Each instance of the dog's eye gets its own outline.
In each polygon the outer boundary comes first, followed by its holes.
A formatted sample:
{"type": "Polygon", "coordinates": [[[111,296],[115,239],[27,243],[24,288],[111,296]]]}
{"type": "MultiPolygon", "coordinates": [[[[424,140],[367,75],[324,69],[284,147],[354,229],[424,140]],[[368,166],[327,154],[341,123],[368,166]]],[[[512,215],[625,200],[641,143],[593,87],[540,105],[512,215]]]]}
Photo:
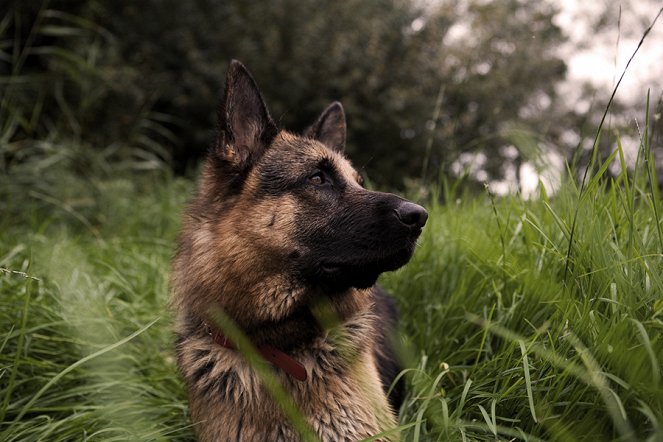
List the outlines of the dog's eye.
{"type": "Polygon", "coordinates": [[[309,177],[308,180],[311,184],[316,185],[321,185],[325,183],[326,181],[324,174],[321,172],[317,172],[309,177]]]}

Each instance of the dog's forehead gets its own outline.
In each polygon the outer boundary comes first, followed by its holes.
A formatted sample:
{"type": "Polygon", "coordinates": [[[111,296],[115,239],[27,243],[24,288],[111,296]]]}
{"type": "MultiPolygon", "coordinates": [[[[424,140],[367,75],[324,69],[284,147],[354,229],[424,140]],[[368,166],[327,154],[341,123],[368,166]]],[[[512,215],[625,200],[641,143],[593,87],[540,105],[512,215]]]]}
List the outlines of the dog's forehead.
{"type": "Polygon", "coordinates": [[[356,181],[360,179],[358,172],[354,169],[349,160],[342,154],[330,149],[317,140],[306,138],[289,133],[285,131],[281,131],[274,141],[270,149],[273,155],[283,155],[288,157],[288,163],[292,166],[299,166],[306,168],[318,163],[324,159],[330,162],[339,173],[352,181],[356,181]]]}

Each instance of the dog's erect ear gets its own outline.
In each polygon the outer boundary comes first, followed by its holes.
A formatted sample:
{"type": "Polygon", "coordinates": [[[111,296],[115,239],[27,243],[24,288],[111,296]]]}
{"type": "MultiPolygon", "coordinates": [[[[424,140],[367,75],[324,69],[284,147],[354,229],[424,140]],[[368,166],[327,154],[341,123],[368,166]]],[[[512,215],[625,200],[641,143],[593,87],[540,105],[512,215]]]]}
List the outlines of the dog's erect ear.
{"type": "Polygon", "coordinates": [[[238,168],[243,168],[262,154],[264,150],[272,141],[278,130],[269,113],[261,94],[255,81],[246,68],[238,60],[232,60],[228,69],[224,97],[222,104],[219,110],[218,134],[216,142],[217,155],[223,160],[238,168]]]}
{"type": "Polygon", "coordinates": [[[331,149],[340,153],[344,152],[346,139],[346,123],[344,110],[340,102],[334,102],[325,109],[316,122],[305,131],[304,135],[309,138],[315,139],[321,142],[331,149]]]}

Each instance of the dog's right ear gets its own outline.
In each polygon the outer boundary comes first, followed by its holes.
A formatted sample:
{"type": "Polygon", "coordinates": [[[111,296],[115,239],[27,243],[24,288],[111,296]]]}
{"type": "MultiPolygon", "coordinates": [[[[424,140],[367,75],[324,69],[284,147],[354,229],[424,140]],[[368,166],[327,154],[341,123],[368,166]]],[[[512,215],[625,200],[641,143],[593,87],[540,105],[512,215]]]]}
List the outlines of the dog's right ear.
{"type": "Polygon", "coordinates": [[[254,79],[242,63],[236,60],[232,60],[228,69],[224,97],[218,115],[218,129],[215,145],[216,157],[236,170],[242,170],[246,168],[261,155],[276,135],[278,130],[270,115],[263,98],[254,79]]]}
{"type": "Polygon", "coordinates": [[[334,151],[341,153],[344,152],[346,140],[346,122],[344,110],[340,102],[334,102],[325,109],[315,123],[305,130],[304,135],[306,137],[318,140],[334,151]]]}

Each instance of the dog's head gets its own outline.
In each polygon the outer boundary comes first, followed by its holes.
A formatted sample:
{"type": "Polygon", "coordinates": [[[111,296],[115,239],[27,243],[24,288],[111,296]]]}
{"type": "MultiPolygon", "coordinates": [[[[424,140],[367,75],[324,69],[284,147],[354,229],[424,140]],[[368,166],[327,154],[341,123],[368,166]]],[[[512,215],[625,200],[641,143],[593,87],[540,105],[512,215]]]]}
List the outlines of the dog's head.
{"type": "Polygon", "coordinates": [[[372,286],[381,273],[399,268],[409,260],[428,215],[424,208],[392,194],[370,191],[362,188],[362,179],[344,155],[346,132],[345,114],[340,103],[332,103],[300,137],[278,130],[252,77],[241,63],[233,60],[228,73],[224,100],[220,110],[218,137],[212,153],[219,173],[218,179],[224,193],[243,195],[242,201],[248,201],[253,207],[242,207],[242,222],[250,234],[253,246],[264,247],[267,254],[277,250],[282,261],[278,264],[298,273],[310,284],[333,290],[351,287],[364,288],[372,286]]]}
{"type": "Polygon", "coordinates": [[[422,207],[392,194],[369,191],[362,187],[362,179],[343,154],[346,135],[345,115],[340,103],[332,103],[302,135],[295,135],[277,128],[252,77],[241,63],[233,60],[228,71],[224,98],[220,108],[217,134],[203,171],[197,195],[189,209],[175,264],[175,283],[179,291],[194,293],[195,302],[203,305],[220,300],[236,319],[260,317],[278,320],[301,304],[307,293],[339,293],[351,288],[371,287],[381,273],[399,268],[409,260],[428,215],[422,207]]]}

